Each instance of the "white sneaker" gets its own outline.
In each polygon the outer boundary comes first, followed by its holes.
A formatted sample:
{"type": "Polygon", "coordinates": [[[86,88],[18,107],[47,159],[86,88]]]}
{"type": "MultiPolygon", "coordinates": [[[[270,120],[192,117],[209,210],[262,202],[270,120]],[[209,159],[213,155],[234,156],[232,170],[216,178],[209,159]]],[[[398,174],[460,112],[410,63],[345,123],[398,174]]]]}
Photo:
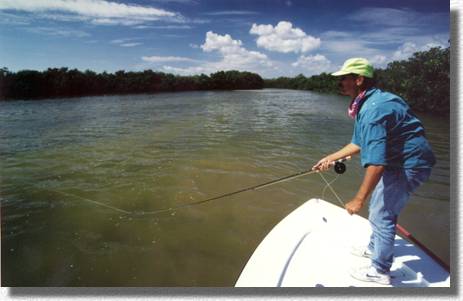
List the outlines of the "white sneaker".
{"type": "Polygon", "coordinates": [[[363,246],[353,246],[351,249],[351,254],[359,257],[370,258],[371,258],[372,254],[372,252],[367,248],[369,247],[363,246]]]}
{"type": "Polygon", "coordinates": [[[378,272],[376,268],[372,266],[368,266],[366,267],[362,267],[355,269],[351,270],[351,276],[356,279],[361,281],[370,282],[375,282],[379,284],[386,285],[390,285],[391,283],[391,278],[389,273],[384,274],[379,272],[378,272]]]}

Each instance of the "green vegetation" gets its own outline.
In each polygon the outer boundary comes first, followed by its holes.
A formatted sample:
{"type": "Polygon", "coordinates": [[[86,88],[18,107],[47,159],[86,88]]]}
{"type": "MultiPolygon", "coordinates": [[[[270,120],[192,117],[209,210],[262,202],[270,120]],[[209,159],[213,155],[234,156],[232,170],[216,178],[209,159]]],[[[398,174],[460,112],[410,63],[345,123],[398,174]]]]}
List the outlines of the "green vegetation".
{"type": "MultiPolygon", "coordinates": [[[[0,99],[31,99],[113,94],[151,93],[169,91],[214,90],[277,88],[308,90],[326,93],[338,93],[338,80],[325,72],[308,78],[301,74],[293,78],[283,77],[265,80],[255,73],[234,71],[221,71],[208,76],[204,74],[193,76],[180,76],[147,70],[140,72],[131,72],[119,71],[113,74],[104,72],[99,74],[88,70],[84,72],[75,69],[69,70],[65,68],[53,68],[42,72],[30,70],[25,70],[14,73],[4,68],[0,70],[0,99]]],[[[444,49],[439,47],[416,53],[408,60],[396,61],[389,63],[386,69],[379,69],[375,71],[378,88],[397,94],[406,99],[414,110],[424,112],[431,112],[441,115],[448,115],[450,107],[450,47],[444,49]]]]}
{"type": "Polygon", "coordinates": [[[301,74],[293,78],[284,77],[280,77],[275,79],[268,79],[264,80],[264,88],[282,88],[287,89],[308,90],[320,92],[330,93],[334,93],[338,92],[338,80],[334,77],[329,74],[325,73],[321,73],[320,75],[315,75],[308,78],[301,74]]]}
{"type": "MultiPolygon", "coordinates": [[[[425,51],[415,53],[409,60],[396,61],[389,63],[385,69],[379,69],[375,70],[375,75],[377,82],[377,86],[382,89],[399,95],[404,98],[415,111],[426,112],[431,112],[440,115],[449,115],[450,103],[450,46],[444,49],[438,47],[425,51]]],[[[280,88],[306,90],[328,93],[338,93],[338,82],[337,78],[325,73],[321,74],[307,78],[301,74],[293,78],[282,77],[275,79],[265,80],[264,88],[280,88]]]]}
{"type": "Polygon", "coordinates": [[[42,72],[31,70],[24,70],[14,73],[3,67],[0,71],[0,99],[34,99],[64,97],[73,97],[94,95],[150,93],[172,91],[211,90],[263,89],[263,79],[258,75],[250,72],[228,71],[221,71],[208,76],[204,74],[196,76],[180,76],[147,70],[140,72],[132,72],[118,71],[113,74],[104,72],[99,74],[89,70],[82,72],[76,69],[60,68],[51,68],[42,72]]]}
{"type": "Polygon", "coordinates": [[[449,115],[450,105],[450,47],[443,49],[439,47],[425,51],[416,53],[410,58],[406,60],[389,63],[386,69],[376,71],[376,75],[379,87],[385,90],[390,91],[399,95],[406,99],[412,108],[417,111],[426,112],[431,112],[443,115],[449,115]]]}

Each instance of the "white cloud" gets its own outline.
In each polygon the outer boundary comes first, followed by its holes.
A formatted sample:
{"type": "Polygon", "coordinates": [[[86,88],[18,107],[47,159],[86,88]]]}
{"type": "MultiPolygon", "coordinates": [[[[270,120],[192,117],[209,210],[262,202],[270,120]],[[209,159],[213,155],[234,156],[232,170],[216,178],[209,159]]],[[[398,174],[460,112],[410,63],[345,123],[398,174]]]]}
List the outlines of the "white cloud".
{"type": "Polygon", "coordinates": [[[231,10],[229,11],[222,11],[210,12],[204,13],[204,15],[215,16],[234,15],[256,15],[260,14],[258,12],[250,11],[231,10]]]}
{"type": "Polygon", "coordinates": [[[256,41],[258,46],[268,50],[286,53],[292,52],[297,53],[304,53],[310,51],[319,47],[321,43],[320,39],[308,35],[302,30],[298,28],[293,28],[292,23],[285,21],[281,21],[274,27],[271,25],[261,25],[253,24],[250,33],[259,36],[256,41]]]}
{"type": "Polygon", "coordinates": [[[197,61],[190,58],[183,57],[169,56],[143,56],[142,59],[144,61],[152,63],[156,63],[175,62],[194,62],[197,61]]]}
{"type": "Polygon", "coordinates": [[[210,31],[206,33],[206,38],[205,42],[201,47],[205,52],[209,52],[217,50],[223,53],[229,53],[238,51],[241,47],[242,43],[240,40],[233,40],[231,36],[227,34],[222,36],[218,34],[216,34],[210,31]]]}
{"type": "Polygon", "coordinates": [[[223,56],[223,60],[220,64],[224,66],[230,66],[226,69],[234,69],[232,68],[242,69],[247,66],[256,64],[269,66],[271,64],[266,55],[256,51],[250,51],[240,46],[243,44],[240,40],[233,40],[230,35],[220,35],[210,31],[207,33],[205,43],[200,47],[206,52],[217,51],[223,56]]]}
{"type": "Polygon", "coordinates": [[[423,45],[419,46],[418,47],[416,43],[410,42],[405,42],[405,43],[398,47],[398,49],[394,52],[392,56],[392,60],[404,60],[412,56],[415,52],[424,51],[434,47],[446,47],[440,43],[433,42],[429,42],[423,45]]]}
{"type": "Polygon", "coordinates": [[[349,20],[371,25],[393,27],[403,27],[407,28],[424,26],[433,22],[438,22],[443,19],[448,18],[449,13],[421,13],[412,9],[404,8],[398,9],[394,8],[366,7],[347,16],[348,21],[349,20]]]}
{"type": "Polygon", "coordinates": [[[385,28],[365,33],[355,32],[328,31],[321,34],[323,41],[323,46],[319,49],[333,61],[340,64],[350,57],[365,57],[377,68],[385,68],[389,62],[396,60],[402,60],[412,56],[414,52],[427,50],[432,47],[447,47],[448,34],[445,33],[428,35],[423,33],[417,34],[416,29],[401,27],[394,28],[385,28]]]}
{"type": "Polygon", "coordinates": [[[115,39],[110,41],[111,44],[120,44],[133,40],[133,38],[129,38],[127,39],[115,39]]]}
{"type": "Polygon", "coordinates": [[[292,66],[297,67],[313,68],[318,66],[322,66],[324,67],[320,69],[325,69],[329,67],[331,63],[324,55],[316,54],[317,55],[309,56],[303,56],[305,55],[300,56],[298,60],[294,63],[293,62],[292,66]]]}
{"type": "Polygon", "coordinates": [[[122,47],[133,47],[138,46],[144,44],[140,42],[134,42],[132,41],[139,40],[139,38],[128,38],[126,39],[119,39],[111,40],[110,43],[118,45],[122,47]]]}
{"type": "Polygon", "coordinates": [[[229,34],[221,35],[210,31],[206,33],[205,43],[199,47],[205,52],[216,52],[220,54],[222,58],[218,61],[212,62],[201,62],[201,66],[178,67],[168,66],[163,66],[163,69],[167,72],[172,72],[178,74],[187,75],[203,73],[207,74],[219,71],[234,70],[255,72],[263,75],[269,72],[275,68],[273,62],[269,60],[266,55],[256,51],[251,51],[244,48],[240,40],[234,40],[229,34]]]}
{"type": "Polygon", "coordinates": [[[431,48],[439,47],[443,48],[447,47],[443,44],[438,42],[431,42],[427,43],[423,46],[421,48],[422,51],[427,50],[431,48]]]}
{"type": "Polygon", "coordinates": [[[347,56],[355,56],[372,57],[375,55],[381,54],[379,49],[373,47],[371,40],[364,38],[362,34],[358,33],[350,32],[332,31],[328,31],[321,34],[321,36],[323,39],[323,45],[321,49],[331,54],[338,54],[344,57],[347,56]]]}
{"type": "Polygon", "coordinates": [[[318,74],[322,72],[328,72],[332,67],[331,61],[324,56],[325,55],[317,54],[312,56],[305,56],[303,55],[299,57],[297,61],[291,64],[293,67],[301,69],[303,74],[309,75],[318,74]]]}
{"type": "Polygon", "coordinates": [[[134,27],[134,28],[139,29],[174,29],[172,30],[181,29],[190,29],[193,27],[189,25],[162,25],[158,26],[142,25],[139,25],[134,27]]]}
{"type": "Polygon", "coordinates": [[[185,22],[187,21],[192,24],[204,24],[211,23],[211,20],[209,19],[202,19],[198,18],[194,18],[192,19],[184,20],[185,22]]]}
{"type": "Polygon", "coordinates": [[[95,19],[89,20],[90,23],[94,25],[116,25],[133,26],[137,25],[143,22],[144,21],[129,19],[128,19],[108,18],[99,18],[95,19]]]}
{"type": "Polygon", "coordinates": [[[352,34],[348,32],[336,31],[327,31],[323,33],[322,32],[322,36],[324,40],[327,39],[347,38],[351,38],[352,36],[352,34]]]}
{"type": "Polygon", "coordinates": [[[392,57],[392,60],[401,60],[405,59],[409,57],[414,53],[418,51],[418,49],[415,43],[410,42],[406,42],[398,48],[394,53],[392,57]]]}
{"type": "Polygon", "coordinates": [[[43,34],[51,36],[69,37],[73,37],[82,38],[91,36],[90,34],[84,31],[69,29],[60,28],[52,27],[32,27],[26,29],[30,32],[31,32],[39,34],[43,34]]]}
{"type": "Polygon", "coordinates": [[[122,47],[133,47],[138,46],[144,44],[142,43],[135,42],[131,43],[123,43],[119,45],[122,47]]]}
{"type": "Polygon", "coordinates": [[[170,38],[187,38],[188,36],[189,35],[173,34],[162,34],[162,36],[170,38]]]}
{"type": "Polygon", "coordinates": [[[117,24],[126,25],[134,25],[143,23],[148,21],[165,20],[169,20],[173,21],[181,19],[181,16],[176,13],[154,7],[120,3],[112,1],[100,0],[36,0],[32,1],[26,0],[4,0],[0,2],[0,10],[12,10],[40,14],[44,16],[38,16],[66,20],[76,20],[76,17],[94,24],[103,25],[113,25],[117,24]],[[58,17],[53,17],[55,12],[59,12],[58,17]]]}
{"type": "Polygon", "coordinates": [[[166,65],[161,68],[167,73],[170,73],[182,75],[186,75],[203,74],[201,73],[208,74],[213,73],[218,70],[215,69],[210,66],[203,67],[199,66],[192,66],[184,68],[175,67],[166,65]]]}
{"type": "Polygon", "coordinates": [[[394,26],[406,24],[411,22],[413,18],[413,15],[411,11],[392,8],[369,7],[358,10],[347,17],[346,19],[365,23],[369,23],[377,25],[383,25],[394,26]]]}
{"type": "Polygon", "coordinates": [[[194,5],[198,4],[198,1],[196,0],[152,0],[150,1],[157,2],[161,2],[166,3],[171,2],[175,2],[183,4],[196,4],[194,5]]]}
{"type": "Polygon", "coordinates": [[[385,65],[387,58],[386,56],[382,55],[376,55],[368,59],[373,66],[376,67],[383,67],[385,65]]]}
{"type": "Polygon", "coordinates": [[[26,18],[25,17],[12,14],[8,13],[0,12],[0,24],[11,25],[29,25],[30,23],[30,21],[26,18]]]}

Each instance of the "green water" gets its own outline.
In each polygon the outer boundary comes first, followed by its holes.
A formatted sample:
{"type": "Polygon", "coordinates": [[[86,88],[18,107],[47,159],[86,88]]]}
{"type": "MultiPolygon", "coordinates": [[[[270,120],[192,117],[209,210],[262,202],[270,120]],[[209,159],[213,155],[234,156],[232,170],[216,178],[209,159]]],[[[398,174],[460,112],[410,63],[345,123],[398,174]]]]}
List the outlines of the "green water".
{"type": "MultiPolygon", "coordinates": [[[[0,102],[0,150],[2,229],[2,286],[233,286],[241,270],[258,244],[277,222],[308,199],[322,196],[324,182],[318,175],[309,176],[256,191],[243,193],[209,203],[154,215],[134,216],[123,212],[145,212],[182,205],[264,182],[308,169],[324,155],[336,150],[350,141],[353,123],[346,115],[347,98],[302,91],[281,90],[169,93],[153,95],[116,96],[36,101],[0,102]]],[[[438,161],[430,180],[413,195],[399,222],[445,260],[449,262],[449,120],[423,116],[423,121],[438,161]]],[[[348,163],[348,171],[332,185],[345,202],[355,194],[364,174],[357,158],[348,163]]],[[[327,191],[323,198],[338,205],[334,196],[327,191]]],[[[332,180],[337,176],[330,171],[326,176],[332,180]]]]}

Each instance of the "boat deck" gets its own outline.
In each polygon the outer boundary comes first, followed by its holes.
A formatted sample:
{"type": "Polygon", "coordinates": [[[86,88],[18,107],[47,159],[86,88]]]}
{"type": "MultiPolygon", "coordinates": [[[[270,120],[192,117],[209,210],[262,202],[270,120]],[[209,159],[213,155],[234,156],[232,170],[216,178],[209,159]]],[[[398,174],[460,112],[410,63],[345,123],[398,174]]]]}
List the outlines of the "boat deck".
{"type": "MultiPolygon", "coordinates": [[[[265,238],[258,247],[248,262],[238,280],[235,286],[256,287],[370,287],[375,286],[386,287],[379,284],[359,281],[352,278],[349,272],[354,267],[370,265],[370,259],[354,256],[350,252],[353,245],[367,245],[371,233],[371,229],[367,220],[357,215],[350,216],[344,209],[319,199],[312,199],[305,203],[282,220],[265,238]]],[[[419,248],[396,235],[395,246],[395,259],[391,269],[392,287],[425,287],[429,286],[450,287],[450,274],[419,248]]]]}

